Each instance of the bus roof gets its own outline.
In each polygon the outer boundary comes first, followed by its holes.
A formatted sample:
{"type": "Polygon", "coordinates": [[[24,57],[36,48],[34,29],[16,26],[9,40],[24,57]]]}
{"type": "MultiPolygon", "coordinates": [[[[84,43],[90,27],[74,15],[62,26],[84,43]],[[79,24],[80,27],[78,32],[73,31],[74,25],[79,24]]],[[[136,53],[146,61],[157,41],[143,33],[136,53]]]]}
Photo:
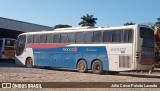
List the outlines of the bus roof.
{"type": "Polygon", "coordinates": [[[149,26],[143,25],[129,25],[127,26],[110,27],[79,27],[65,28],[56,29],[52,31],[45,31],[33,32],[29,32],[20,34],[20,35],[29,34],[40,34],[55,33],[60,33],[73,32],[88,31],[97,31],[97,30],[99,31],[103,30],[101,31],[106,30],[110,30],[115,29],[113,30],[124,29],[131,29],[135,28],[139,26],[144,27],[146,27],[151,28],[149,26]]]}

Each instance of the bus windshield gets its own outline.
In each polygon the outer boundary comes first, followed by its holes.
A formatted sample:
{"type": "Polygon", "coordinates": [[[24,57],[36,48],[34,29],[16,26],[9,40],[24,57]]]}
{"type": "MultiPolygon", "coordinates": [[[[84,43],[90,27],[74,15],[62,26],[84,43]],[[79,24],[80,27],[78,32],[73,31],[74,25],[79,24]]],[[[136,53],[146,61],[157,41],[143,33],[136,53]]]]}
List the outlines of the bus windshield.
{"type": "Polygon", "coordinates": [[[26,35],[21,35],[18,37],[18,41],[16,41],[15,45],[16,43],[16,48],[15,46],[16,50],[16,54],[17,56],[22,54],[23,51],[25,47],[26,41],[26,35]]]}

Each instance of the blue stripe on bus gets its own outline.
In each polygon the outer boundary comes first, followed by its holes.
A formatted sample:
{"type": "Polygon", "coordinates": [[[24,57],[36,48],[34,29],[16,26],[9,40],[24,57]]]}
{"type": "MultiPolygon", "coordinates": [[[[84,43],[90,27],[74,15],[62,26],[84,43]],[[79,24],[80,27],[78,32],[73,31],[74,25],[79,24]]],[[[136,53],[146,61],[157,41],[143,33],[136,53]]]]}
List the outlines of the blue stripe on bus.
{"type": "Polygon", "coordinates": [[[44,66],[57,67],[72,68],[76,68],[77,61],[82,58],[86,60],[88,67],[88,69],[91,69],[91,64],[94,59],[97,59],[101,60],[101,61],[103,65],[103,69],[105,70],[109,70],[109,65],[108,60],[107,51],[105,46],[77,46],[79,47],[75,46],[63,46],[65,47],[51,48],[33,48],[34,60],[34,65],[39,66],[44,66]]]}

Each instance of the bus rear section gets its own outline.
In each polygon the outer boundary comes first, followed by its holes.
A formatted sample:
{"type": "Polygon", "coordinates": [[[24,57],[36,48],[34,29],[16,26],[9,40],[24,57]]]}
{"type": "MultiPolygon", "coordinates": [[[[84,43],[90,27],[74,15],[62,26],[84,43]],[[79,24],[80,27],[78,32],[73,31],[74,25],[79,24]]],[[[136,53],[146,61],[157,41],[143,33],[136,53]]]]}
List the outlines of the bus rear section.
{"type": "Polygon", "coordinates": [[[10,61],[14,62],[15,60],[15,51],[14,47],[15,39],[7,38],[1,38],[0,41],[0,60],[3,61],[10,61]]]}
{"type": "Polygon", "coordinates": [[[138,33],[139,32],[137,36],[140,36],[136,38],[138,39],[137,42],[138,40],[137,44],[137,48],[136,55],[135,55],[137,63],[136,65],[136,69],[139,70],[151,70],[154,66],[155,61],[154,50],[154,31],[150,28],[144,27],[140,27],[137,29],[139,29],[138,33]]]}

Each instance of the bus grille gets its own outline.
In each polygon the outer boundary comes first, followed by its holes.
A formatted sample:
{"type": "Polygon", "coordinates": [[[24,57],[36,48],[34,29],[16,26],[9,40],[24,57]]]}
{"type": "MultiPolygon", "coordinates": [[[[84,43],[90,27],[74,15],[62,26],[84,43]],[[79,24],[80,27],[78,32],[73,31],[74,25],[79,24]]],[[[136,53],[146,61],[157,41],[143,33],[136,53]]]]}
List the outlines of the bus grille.
{"type": "Polygon", "coordinates": [[[130,61],[131,57],[129,56],[119,56],[119,67],[122,68],[130,68],[130,61]]]}

